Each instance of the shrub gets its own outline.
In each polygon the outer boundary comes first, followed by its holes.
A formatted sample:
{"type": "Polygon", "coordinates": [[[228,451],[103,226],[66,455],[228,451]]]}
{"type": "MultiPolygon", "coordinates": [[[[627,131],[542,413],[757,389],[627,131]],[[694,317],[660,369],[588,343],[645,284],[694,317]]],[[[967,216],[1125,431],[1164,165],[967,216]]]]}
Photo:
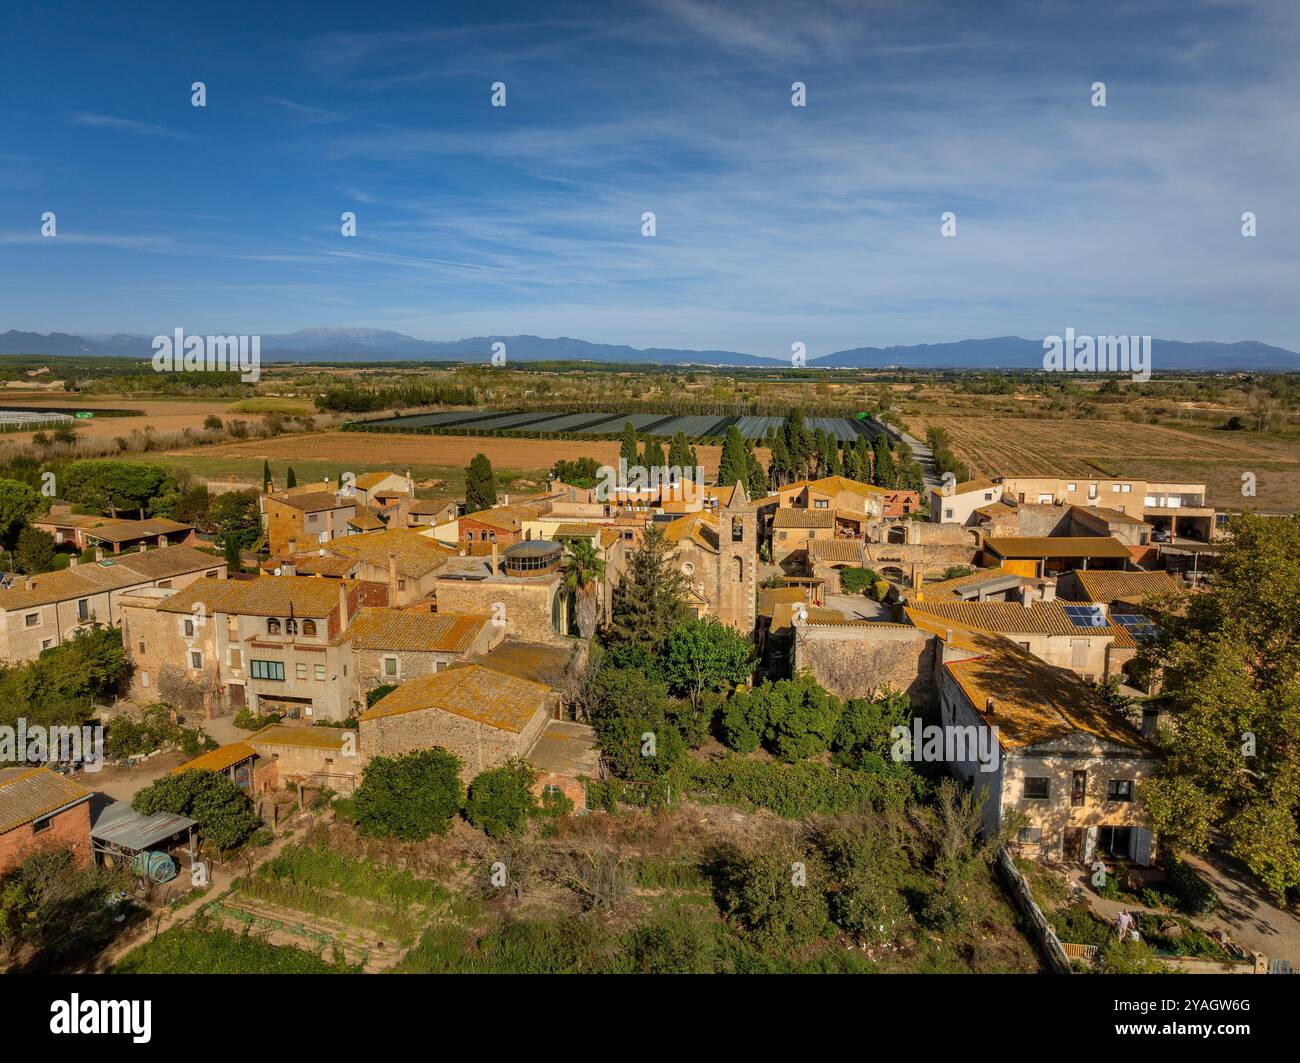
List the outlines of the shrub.
{"type": "Polygon", "coordinates": [[[724,868],[723,907],[729,917],[750,934],[761,947],[781,949],[798,948],[807,945],[827,929],[829,918],[823,868],[816,856],[788,850],[737,856],[724,868]]]}
{"type": "Polygon", "coordinates": [[[526,761],[516,760],[503,766],[480,773],[471,783],[465,809],[466,818],[472,825],[485,831],[490,837],[498,838],[523,832],[530,816],[538,812],[538,804],[532,792],[537,773],[526,761]]]}
{"type": "Polygon", "coordinates": [[[840,575],[842,588],[845,593],[852,594],[862,593],[875,585],[880,579],[879,575],[871,569],[859,567],[847,567],[842,569],[840,575]]]}
{"type": "Polygon", "coordinates": [[[1178,899],[1180,906],[1187,914],[1200,917],[1211,915],[1221,904],[1214,891],[1196,870],[1184,861],[1174,860],[1167,869],[1168,884],[1178,899]]]}
{"type": "Polygon", "coordinates": [[[442,748],[416,751],[399,757],[376,757],[370,760],[364,772],[362,783],[352,800],[360,833],[378,837],[391,836],[410,841],[422,840],[433,834],[445,835],[463,802],[464,790],[459,778],[460,763],[457,757],[442,748]]]}
{"type": "Polygon", "coordinates": [[[733,757],[705,763],[690,761],[674,774],[675,789],[692,793],[735,805],[768,808],[779,815],[794,818],[816,813],[833,814],[871,808],[902,808],[908,798],[917,792],[921,781],[909,767],[890,764],[880,771],[871,773],[835,768],[812,762],[786,764],[733,757]]]}

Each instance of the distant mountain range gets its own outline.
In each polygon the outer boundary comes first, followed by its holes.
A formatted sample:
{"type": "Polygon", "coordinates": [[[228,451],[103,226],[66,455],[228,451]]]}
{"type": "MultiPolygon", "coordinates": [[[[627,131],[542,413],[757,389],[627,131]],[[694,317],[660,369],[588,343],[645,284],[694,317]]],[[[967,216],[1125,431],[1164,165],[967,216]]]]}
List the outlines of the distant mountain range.
{"type": "MultiPolygon", "coordinates": [[[[320,328],[261,337],[262,357],[268,361],[487,361],[496,342],[505,343],[508,360],[528,362],[574,360],[616,364],[692,365],[771,369],[786,364],[785,360],[732,351],[646,348],[596,343],[565,337],[483,336],[451,341],[422,340],[394,331],[365,328],[320,328]]],[[[807,360],[809,368],[1027,369],[1042,367],[1043,341],[1012,336],[934,344],[854,348],[807,360]]],[[[1187,370],[1300,370],[1300,353],[1254,341],[1230,343],[1152,339],[1152,359],[1154,371],[1187,370]]],[[[0,354],[151,357],[152,337],[124,334],[82,336],[63,333],[43,334],[13,330],[0,334],[0,354]]]]}

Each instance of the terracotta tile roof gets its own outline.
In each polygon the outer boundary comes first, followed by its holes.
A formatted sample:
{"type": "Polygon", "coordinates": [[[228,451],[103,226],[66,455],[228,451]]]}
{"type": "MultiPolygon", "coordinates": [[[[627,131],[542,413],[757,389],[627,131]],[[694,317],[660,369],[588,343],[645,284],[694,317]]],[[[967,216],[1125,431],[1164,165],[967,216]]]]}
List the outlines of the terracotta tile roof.
{"type": "Polygon", "coordinates": [[[829,476],[811,482],[810,486],[814,489],[828,493],[852,492],[867,498],[874,494],[884,494],[886,490],[880,487],[841,476],[829,476]]]}
{"type": "Polygon", "coordinates": [[[606,549],[621,538],[620,532],[616,529],[607,527],[603,527],[600,532],[600,545],[606,549]]]}
{"type": "Polygon", "coordinates": [[[30,768],[19,766],[0,770],[0,835],[66,806],[85,800],[93,796],[93,791],[43,766],[30,768]]]}
{"type": "Polygon", "coordinates": [[[349,526],[359,529],[364,532],[379,529],[386,527],[385,523],[379,517],[369,510],[362,509],[357,511],[347,522],[349,526]]]}
{"type": "Polygon", "coordinates": [[[389,553],[396,555],[397,569],[400,575],[418,579],[442,567],[448,557],[454,556],[455,550],[413,529],[391,528],[384,531],[335,539],[324,545],[327,554],[354,559],[387,569],[389,553]]]}
{"type": "Polygon", "coordinates": [[[486,654],[476,654],[471,657],[470,662],[523,679],[550,686],[558,682],[567,668],[573,652],[569,646],[523,642],[515,639],[507,639],[486,654]]]}
{"type": "Polygon", "coordinates": [[[144,520],[112,520],[102,519],[97,523],[82,526],[92,538],[112,543],[118,543],[137,539],[168,535],[187,534],[195,529],[192,525],[184,524],[165,518],[151,518],[144,520]]]}
{"type": "Polygon", "coordinates": [[[718,550],[717,516],[710,512],[702,511],[680,517],[667,524],[664,528],[665,541],[674,545],[685,539],[693,541],[707,550],[712,551],[718,550]]]}
{"type": "Polygon", "coordinates": [[[594,779],[599,776],[599,756],[594,729],[586,725],[570,721],[550,720],[526,758],[540,771],[576,778],[582,776],[594,779]]]}
{"type": "Polygon", "coordinates": [[[223,560],[186,545],[178,545],[105,557],[102,562],[88,562],[66,569],[30,577],[30,589],[25,579],[19,577],[14,587],[0,592],[0,611],[26,608],[127,588],[194,572],[220,569],[224,564],[223,560]]]}
{"type": "Polygon", "coordinates": [[[804,619],[807,623],[815,625],[837,625],[853,623],[839,611],[822,607],[803,601],[785,601],[775,603],[772,607],[772,616],[771,628],[772,632],[780,632],[791,628],[794,617],[802,605],[805,611],[804,619]]]}
{"type": "Polygon", "coordinates": [[[254,747],[269,746],[285,746],[338,751],[343,748],[344,736],[349,732],[342,728],[323,726],[294,726],[277,724],[268,726],[248,737],[243,743],[254,747]]]}
{"type": "Polygon", "coordinates": [[[170,775],[192,770],[201,770],[217,772],[223,772],[235,765],[257,756],[257,751],[246,741],[239,741],[204,753],[192,760],[172,769],[170,775]]]}
{"type": "Polygon", "coordinates": [[[1133,525],[1145,525],[1149,523],[1142,519],[1112,508],[1093,506],[1072,506],[1071,508],[1082,512],[1095,514],[1109,523],[1133,525]]]}
{"type": "Polygon", "coordinates": [[[275,501],[305,512],[316,512],[349,508],[354,508],[357,504],[357,499],[341,497],[329,491],[312,491],[299,494],[276,493],[267,497],[275,501]]]}
{"type": "Polygon", "coordinates": [[[518,502],[490,509],[467,514],[459,519],[474,521],[507,531],[516,531],[520,529],[524,521],[536,519],[550,511],[551,505],[549,499],[541,499],[529,502],[518,502]]]}
{"type": "Polygon", "coordinates": [[[278,576],[262,575],[253,580],[238,580],[200,579],[172,595],[158,607],[162,612],[190,613],[196,603],[202,603],[208,614],[223,613],[260,616],[325,618],[338,606],[340,586],[352,589],[357,581],[329,579],[309,576],[278,576]]]}
{"type": "Polygon", "coordinates": [[[564,523],[557,526],[553,534],[555,540],[563,537],[578,538],[593,538],[599,535],[602,529],[600,525],[588,523],[564,523]]]}
{"type": "Polygon", "coordinates": [[[347,629],[333,640],[335,644],[350,641],[355,648],[369,650],[399,650],[450,653],[465,653],[492,618],[486,615],[419,612],[394,608],[362,608],[347,629]]]}
{"type": "Polygon", "coordinates": [[[1027,746],[1064,737],[1079,730],[1099,739],[1147,753],[1151,748],[1129,723],[1107,705],[1090,685],[1067,669],[1052,666],[1003,638],[1001,645],[965,660],[945,662],[944,667],[956,681],[977,714],[987,723],[998,728],[999,744],[1005,749],[1027,746]]]}
{"type": "Polygon", "coordinates": [[[508,732],[521,733],[538,713],[545,710],[552,691],[545,685],[516,677],[475,664],[471,664],[408,680],[360,716],[361,722],[411,712],[435,709],[478,722],[508,732]]]}
{"type": "Polygon", "coordinates": [[[364,474],[354,480],[354,484],[356,488],[367,491],[391,477],[396,477],[404,481],[404,477],[397,476],[395,473],[388,471],[377,471],[364,474]]]}
{"type": "MultiPolygon", "coordinates": [[[[299,553],[290,556],[287,560],[291,561],[297,574],[305,576],[323,576],[339,578],[347,576],[351,573],[357,563],[356,559],[348,557],[322,556],[316,553],[306,554],[299,553]]],[[[274,558],[263,565],[267,570],[275,568],[278,563],[274,558]]]]}
{"type": "Polygon", "coordinates": [[[814,539],[807,544],[808,558],[832,562],[861,562],[863,558],[863,543],[855,539],[814,539]]]}
{"type": "Polygon", "coordinates": [[[1041,558],[1130,558],[1129,548],[1111,536],[1063,536],[1059,537],[990,537],[985,540],[985,546],[1004,558],[1036,559],[1041,558]]]}
{"type": "MultiPolygon", "coordinates": [[[[952,496],[979,491],[986,491],[1003,486],[996,484],[990,479],[984,478],[975,479],[955,484],[951,492],[952,496]]],[[[942,494],[942,491],[936,492],[942,494]]]]}
{"type": "Polygon", "coordinates": [[[1166,594],[1186,594],[1185,588],[1165,571],[1140,572],[1131,571],[1076,570],[1075,575],[1084,591],[1085,601],[1107,603],[1120,599],[1131,601],[1166,594]]]}
{"type": "Polygon", "coordinates": [[[452,499],[430,499],[426,500],[415,499],[408,508],[408,512],[415,515],[433,515],[439,513],[449,506],[454,504],[452,499]]]}
{"type": "Polygon", "coordinates": [[[835,513],[828,509],[821,510],[817,509],[809,510],[781,508],[774,515],[772,524],[773,528],[811,529],[834,528],[835,513]]]}
{"type": "Polygon", "coordinates": [[[1079,638],[1111,635],[1117,645],[1130,646],[1135,644],[1126,628],[1110,622],[1100,627],[1080,627],[1072,623],[1062,602],[1033,602],[1028,607],[1018,602],[990,601],[979,602],[953,601],[927,601],[916,606],[914,610],[928,613],[944,622],[954,622],[966,627],[992,633],[1068,636],[1079,638]]]}

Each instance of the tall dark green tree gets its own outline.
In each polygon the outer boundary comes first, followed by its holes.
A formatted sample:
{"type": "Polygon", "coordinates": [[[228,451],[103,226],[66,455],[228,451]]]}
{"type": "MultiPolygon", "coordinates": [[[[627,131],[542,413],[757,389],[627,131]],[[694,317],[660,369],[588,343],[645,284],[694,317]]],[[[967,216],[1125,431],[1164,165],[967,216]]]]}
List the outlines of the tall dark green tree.
{"type": "Polygon", "coordinates": [[[466,482],[466,506],[468,514],[488,509],[496,504],[498,496],[495,474],[489,459],[480,452],[472,460],[467,469],[466,482]]]}
{"type": "Polygon", "coordinates": [[[737,426],[733,425],[726,430],[721,455],[717,482],[720,487],[732,487],[738,482],[746,482],[749,477],[749,467],[746,455],[745,442],[737,426]]]}
{"type": "Polygon", "coordinates": [[[881,487],[890,488],[896,488],[898,475],[892,451],[886,436],[882,434],[876,437],[874,449],[875,461],[875,474],[872,482],[881,487]]]}
{"type": "Polygon", "coordinates": [[[685,433],[679,431],[671,439],[668,455],[668,465],[684,469],[688,467],[693,467],[694,463],[692,453],[685,433]]]}
{"type": "Polygon", "coordinates": [[[779,430],[771,433],[768,442],[771,456],[768,469],[770,482],[773,487],[783,486],[792,479],[790,457],[786,446],[784,433],[779,430]]]}
{"type": "Polygon", "coordinates": [[[293,488],[297,486],[297,482],[296,475],[292,466],[289,466],[286,475],[286,488],[293,488]]]}
{"type": "Polygon", "coordinates": [[[628,643],[647,654],[660,654],[674,627],[690,615],[686,601],[687,581],[676,564],[677,553],[667,541],[661,528],[651,523],[646,529],[639,547],[629,555],[625,571],[614,589],[612,597],[611,640],[628,643]]]}
{"type": "Polygon", "coordinates": [[[620,457],[630,468],[638,464],[638,437],[633,422],[629,419],[624,424],[620,449],[620,457]]]}
{"type": "Polygon", "coordinates": [[[662,444],[659,440],[651,438],[646,440],[641,460],[641,464],[648,469],[662,469],[666,463],[662,444]]]}
{"type": "Polygon", "coordinates": [[[264,460],[263,477],[263,491],[266,492],[270,490],[272,481],[271,471],[269,465],[269,460],[264,460]]]}

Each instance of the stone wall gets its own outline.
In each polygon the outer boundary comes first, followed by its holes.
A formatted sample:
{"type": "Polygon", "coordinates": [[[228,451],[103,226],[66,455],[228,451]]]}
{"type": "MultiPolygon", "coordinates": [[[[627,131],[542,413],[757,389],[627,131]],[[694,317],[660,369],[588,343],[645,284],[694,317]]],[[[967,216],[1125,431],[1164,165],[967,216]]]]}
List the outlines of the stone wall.
{"type": "Polygon", "coordinates": [[[914,708],[926,707],[934,700],[934,639],[929,633],[915,628],[890,625],[846,625],[842,626],[795,624],[794,672],[810,671],[823,687],[843,698],[864,698],[873,696],[887,687],[909,694],[914,708]]]}
{"type": "Polygon", "coordinates": [[[440,747],[456,755],[462,763],[461,776],[466,783],[483,771],[500,766],[512,757],[522,757],[531,749],[547,724],[548,716],[544,709],[538,709],[521,733],[514,733],[434,708],[360,721],[360,741],[363,760],[376,756],[396,756],[416,750],[440,747]]]}
{"type": "Polygon", "coordinates": [[[550,577],[525,580],[467,580],[439,579],[436,589],[438,612],[471,613],[505,616],[505,636],[529,642],[560,643],[567,641],[556,631],[552,621],[552,602],[556,595],[563,592],[562,576],[556,574],[550,577]],[[495,603],[500,603],[503,611],[494,611],[495,603]]]}

